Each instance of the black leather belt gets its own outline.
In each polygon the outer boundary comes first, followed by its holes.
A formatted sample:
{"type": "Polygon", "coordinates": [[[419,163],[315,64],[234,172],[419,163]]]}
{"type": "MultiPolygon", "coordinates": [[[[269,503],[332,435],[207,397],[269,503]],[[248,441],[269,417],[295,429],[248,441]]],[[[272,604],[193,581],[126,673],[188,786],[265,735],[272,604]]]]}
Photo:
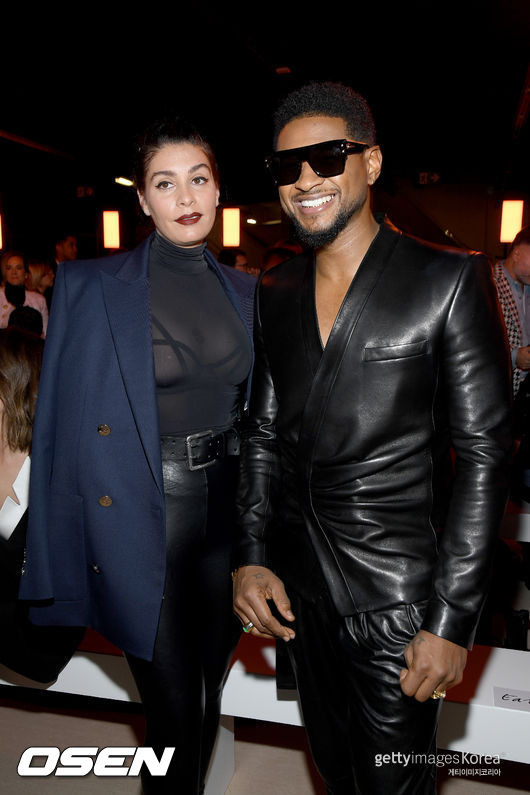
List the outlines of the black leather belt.
{"type": "Polygon", "coordinates": [[[186,461],[190,470],[197,470],[210,466],[218,459],[233,455],[239,455],[239,433],[232,428],[219,433],[208,430],[192,434],[185,437],[165,436],[160,436],[162,458],[186,461]]]}

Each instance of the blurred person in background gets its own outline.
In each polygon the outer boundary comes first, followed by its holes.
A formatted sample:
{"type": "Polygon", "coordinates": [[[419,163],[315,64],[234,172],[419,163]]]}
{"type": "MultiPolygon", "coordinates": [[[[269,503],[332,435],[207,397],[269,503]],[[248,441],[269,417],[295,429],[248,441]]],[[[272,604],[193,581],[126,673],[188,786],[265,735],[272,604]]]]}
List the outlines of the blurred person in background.
{"type": "Polygon", "coordinates": [[[243,249],[227,247],[221,249],[218,255],[218,261],[223,264],[230,266],[241,272],[248,273],[254,277],[258,277],[260,273],[260,269],[250,264],[246,253],[243,249]]]}
{"type": "Polygon", "coordinates": [[[12,311],[19,307],[29,306],[39,311],[42,315],[43,329],[43,336],[45,336],[48,322],[48,308],[44,296],[26,286],[26,282],[29,272],[27,261],[22,253],[18,251],[7,251],[2,256],[0,262],[2,277],[2,283],[0,287],[0,328],[6,328],[12,311]]]}
{"type": "Polygon", "coordinates": [[[43,351],[43,341],[34,335],[12,327],[0,330],[0,662],[18,673],[41,682],[49,682],[55,679],[75,650],[85,631],[81,628],[45,627],[35,626],[28,621],[28,604],[16,600],[24,562],[24,551],[28,518],[28,506],[33,423],[43,351]]]}
{"type": "Polygon", "coordinates": [[[55,271],[57,265],[63,262],[74,260],[77,258],[78,251],[77,240],[76,236],[65,231],[57,234],[54,244],[55,254],[55,271]]]}
{"type": "Polygon", "coordinates": [[[48,310],[50,309],[53,286],[55,278],[55,273],[51,265],[45,262],[39,261],[30,261],[28,263],[28,272],[26,280],[26,285],[29,289],[40,293],[45,298],[48,310]]]}

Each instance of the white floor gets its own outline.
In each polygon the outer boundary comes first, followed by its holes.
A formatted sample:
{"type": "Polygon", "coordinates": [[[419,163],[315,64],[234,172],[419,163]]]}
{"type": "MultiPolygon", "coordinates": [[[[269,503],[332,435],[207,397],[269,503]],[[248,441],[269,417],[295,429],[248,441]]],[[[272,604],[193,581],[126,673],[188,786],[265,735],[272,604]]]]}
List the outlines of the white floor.
{"type": "MultiPolygon", "coordinates": [[[[137,778],[97,778],[92,775],[78,778],[41,777],[32,779],[18,777],[17,766],[23,750],[30,746],[49,746],[96,745],[101,748],[110,745],[141,745],[143,729],[142,716],[130,710],[107,712],[94,707],[94,700],[69,702],[46,699],[50,694],[43,694],[34,699],[17,700],[17,690],[0,691],[0,791],[5,795],[138,795],[140,790],[137,778]]],[[[323,795],[324,791],[308,754],[303,729],[271,723],[237,721],[236,726],[236,772],[225,795],[254,795],[260,793],[279,795],[323,795]]],[[[460,795],[464,793],[488,795],[530,792],[530,766],[504,762],[500,776],[490,774],[470,777],[453,773],[448,769],[440,770],[438,791],[444,795],[460,795]]]]}

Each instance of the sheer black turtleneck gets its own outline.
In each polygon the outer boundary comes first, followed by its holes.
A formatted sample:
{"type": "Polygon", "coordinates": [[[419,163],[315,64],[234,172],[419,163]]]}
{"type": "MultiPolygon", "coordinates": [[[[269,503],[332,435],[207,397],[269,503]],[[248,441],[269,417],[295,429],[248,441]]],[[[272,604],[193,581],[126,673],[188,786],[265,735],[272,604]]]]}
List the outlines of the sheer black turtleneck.
{"type": "Polygon", "coordinates": [[[204,256],[205,244],[191,248],[178,247],[156,233],[151,244],[150,255],[151,312],[155,374],[161,435],[183,435],[208,429],[223,430],[231,426],[237,417],[241,385],[246,381],[251,365],[251,347],[248,333],[226,294],[215,272],[209,268],[204,256]]]}

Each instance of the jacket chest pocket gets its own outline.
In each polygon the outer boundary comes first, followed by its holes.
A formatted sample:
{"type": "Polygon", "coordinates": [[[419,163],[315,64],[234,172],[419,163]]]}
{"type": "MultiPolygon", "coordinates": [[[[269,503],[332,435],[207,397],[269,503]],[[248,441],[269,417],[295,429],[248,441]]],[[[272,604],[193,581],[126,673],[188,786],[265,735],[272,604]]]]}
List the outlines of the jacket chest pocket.
{"type": "Polygon", "coordinates": [[[363,361],[370,362],[379,362],[392,361],[412,358],[425,355],[428,351],[428,340],[423,340],[416,342],[386,346],[365,346],[363,353],[363,361]]]}

